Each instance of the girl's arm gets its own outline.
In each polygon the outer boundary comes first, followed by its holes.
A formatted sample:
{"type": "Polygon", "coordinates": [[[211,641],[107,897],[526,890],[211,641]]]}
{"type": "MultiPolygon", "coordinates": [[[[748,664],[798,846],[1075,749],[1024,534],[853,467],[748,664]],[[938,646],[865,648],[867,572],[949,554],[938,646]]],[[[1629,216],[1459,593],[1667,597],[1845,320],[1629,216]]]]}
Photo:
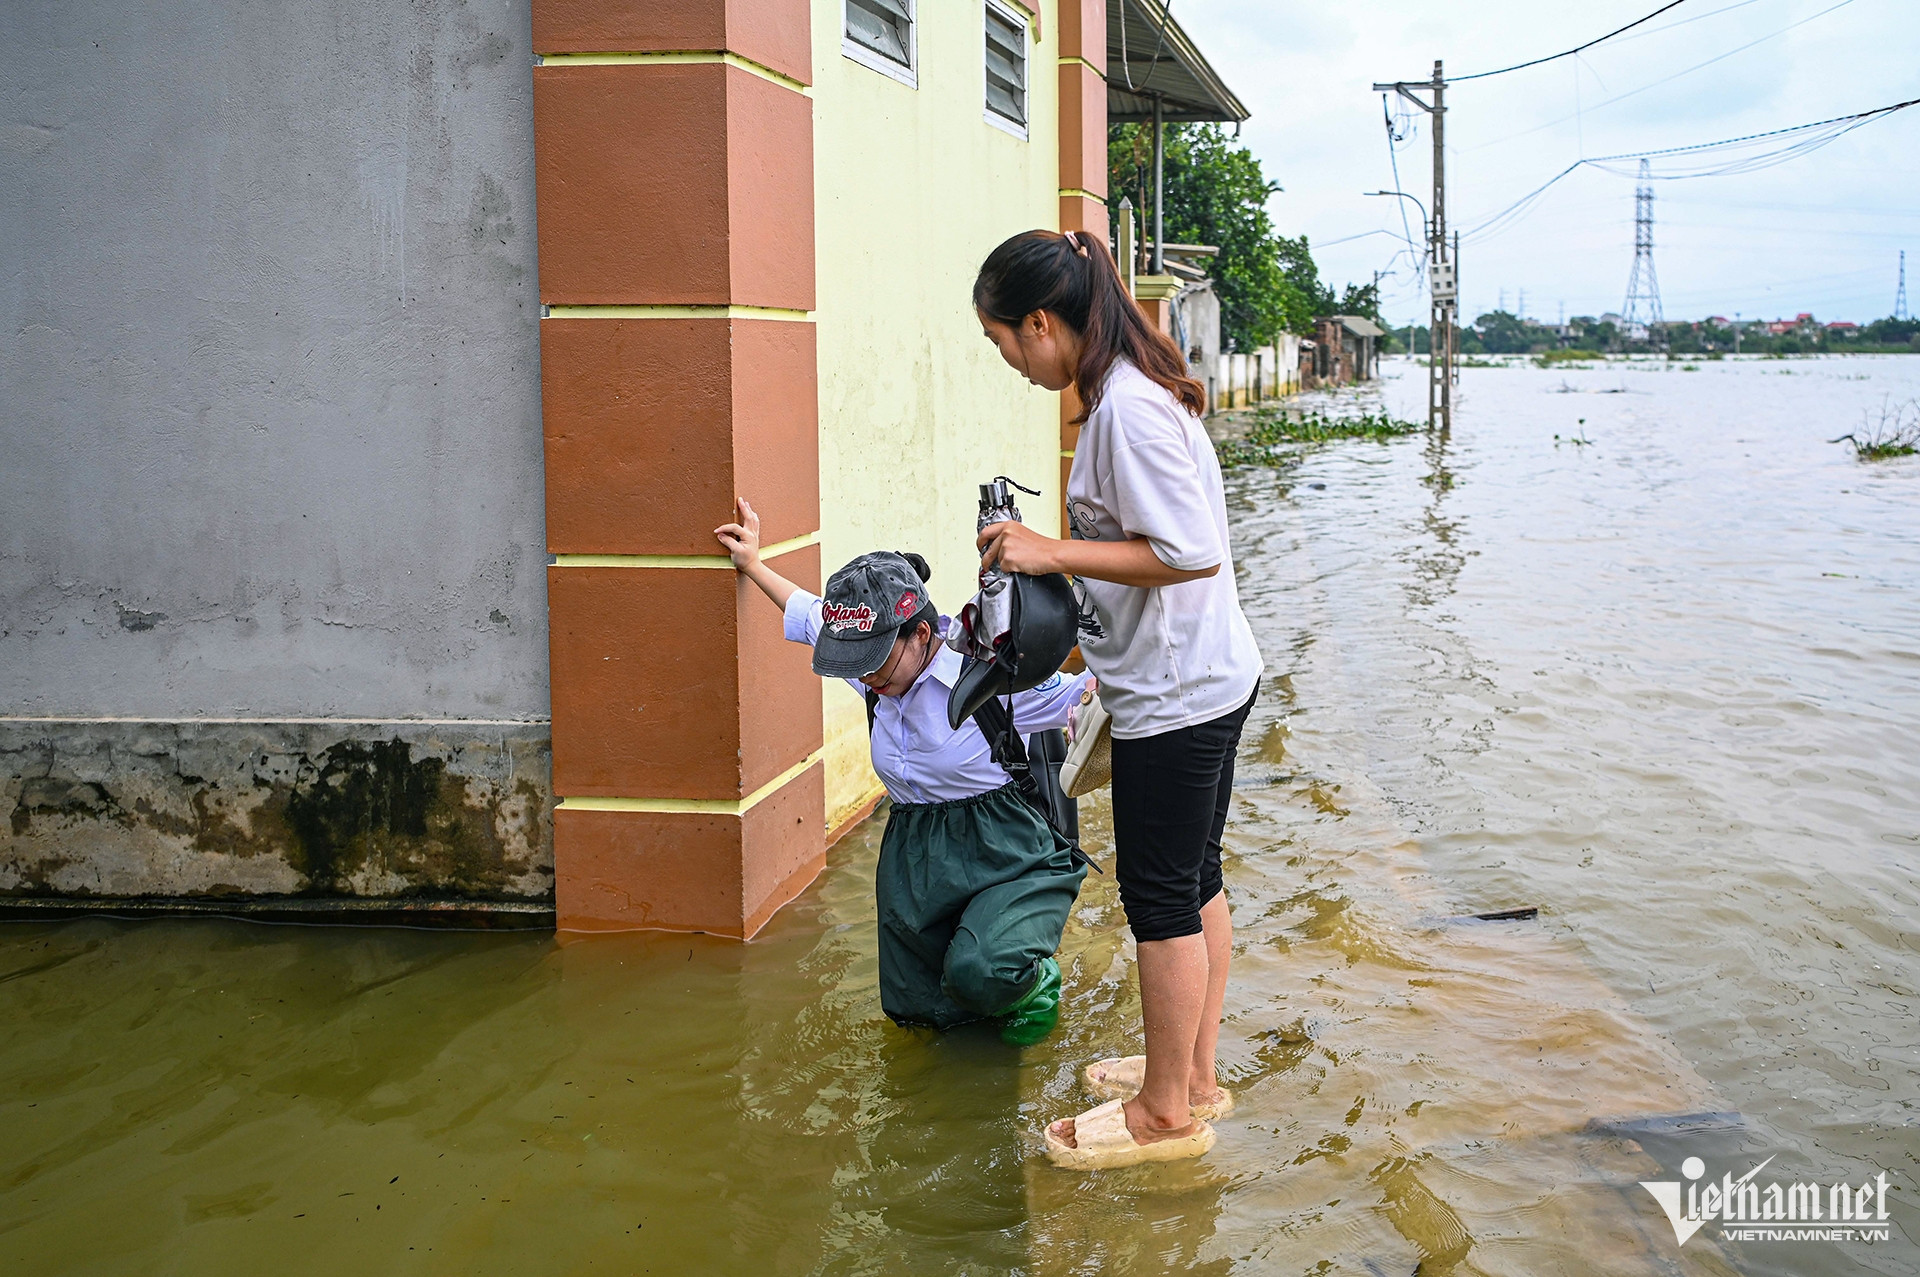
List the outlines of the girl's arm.
{"type": "Polygon", "coordinates": [[[1136,536],[1123,541],[1055,540],[1014,521],[993,524],[982,530],[977,539],[984,567],[996,564],[1008,571],[1038,575],[1056,571],[1124,585],[1148,588],[1212,577],[1219,571],[1219,563],[1195,571],[1170,567],[1160,558],[1147,538],[1136,536]]]}
{"type": "Polygon", "coordinates": [[[743,497],[736,500],[738,522],[726,524],[714,530],[716,537],[728,552],[734,566],[760,589],[773,603],[784,611],[792,597],[800,588],[764,563],[760,556],[760,518],[743,497]]]}

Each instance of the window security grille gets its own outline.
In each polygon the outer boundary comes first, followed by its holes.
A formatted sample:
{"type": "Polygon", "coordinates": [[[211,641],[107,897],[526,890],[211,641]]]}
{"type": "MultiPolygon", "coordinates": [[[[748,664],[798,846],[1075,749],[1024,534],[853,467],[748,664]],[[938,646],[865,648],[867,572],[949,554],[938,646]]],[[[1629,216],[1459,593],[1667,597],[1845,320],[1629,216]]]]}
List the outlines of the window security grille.
{"type": "Polygon", "coordinates": [[[911,84],[915,83],[915,41],[913,0],[845,0],[843,51],[851,59],[911,84]]]}
{"type": "Polygon", "coordinates": [[[989,122],[1013,126],[1012,130],[1024,138],[1027,124],[1027,64],[1025,23],[990,0],[985,6],[985,105],[989,122]]]}

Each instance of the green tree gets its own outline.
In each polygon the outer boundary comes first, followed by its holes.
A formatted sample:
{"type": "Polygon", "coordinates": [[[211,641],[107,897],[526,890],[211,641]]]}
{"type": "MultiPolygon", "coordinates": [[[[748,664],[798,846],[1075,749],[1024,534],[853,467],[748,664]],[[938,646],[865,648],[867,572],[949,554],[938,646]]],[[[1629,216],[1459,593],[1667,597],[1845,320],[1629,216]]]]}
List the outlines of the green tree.
{"type": "Polygon", "coordinates": [[[1473,324],[1484,350],[1489,353],[1524,353],[1531,349],[1532,340],[1522,319],[1502,309],[1479,315],[1473,324]]]}
{"type": "Polygon", "coordinates": [[[1373,320],[1376,324],[1380,323],[1378,282],[1363,285],[1347,284],[1340,300],[1338,313],[1345,315],[1362,316],[1373,320]]]}
{"type": "MultiPolygon", "coordinates": [[[[1217,125],[1175,124],[1166,126],[1162,161],[1166,196],[1164,231],[1169,242],[1216,245],[1220,251],[1210,271],[1221,306],[1222,340],[1243,351],[1266,345],[1283,332],[1310,333],[1314,317],[1334,310],[1333,291],[1321,282],[1305,236],[1291,240],[1276,233],[1265,203],[1280,186],[1267,180],[1257,159],[1217,125]]],[[[1142,221],[1143,239],[1150,231],[1152,167],[1151,126],[1123,124],[1109,128],[1109,191],[1115,208],[1122,196],[1130,196],[1142,221]]]]}
{"type": "Polygon", "coordinates": [[[1920,336],[1920,320],[1908,319],[1896,319],[1890,316],[1870,323],[1863,329],[1862,337],[1870,341],[1884,343],[1910,343],[1920,336]]]}

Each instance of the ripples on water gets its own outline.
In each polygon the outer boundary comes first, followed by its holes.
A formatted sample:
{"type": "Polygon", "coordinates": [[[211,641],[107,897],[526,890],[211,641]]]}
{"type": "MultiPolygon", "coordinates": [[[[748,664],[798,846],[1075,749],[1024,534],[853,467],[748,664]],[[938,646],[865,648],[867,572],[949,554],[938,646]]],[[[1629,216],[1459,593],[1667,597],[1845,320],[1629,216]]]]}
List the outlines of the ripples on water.
{"type": "MultiPolygon", "coordinates": [[[[1019,1056],[982,1030],[939,1036],[891,1028],[876,1006],[870,887],[877,823],[842,842],[825,876],[751,945],[647,934],[556,946],[549,938],[94,922],[0,929],[0,1253],[16,1271],[822,1272],[1823,1273],[1920,1271],[1920,921],[1920,458],[1867,467],[1827,442],[1883,399],[1920,395],[1920,358],[1569,370],[1467,370],[1453,439],[1336,444],[1230,480],[1242,590],[1270,668],[1242,754],[1226,872],[1239,934],[1222,1061],[1241,1102],[1202,1161],[1082,1177],[1036,1159],[1040,1123],[1078,1109],[1077,1067],[1139,1042],[1137,997],[1111,879],[1090,879],[1063,947],[1069,995],[1061,1033],[1019,1056]],[[1689,1153],[1737,1174],[1771,1152],[1781,1179],[1891,1178],[1893,1243],[1730,1246],[1702,1233],[1681,1250],[1637,1179],[1670,1178],[1689,1153]],[[1531,905],[1537,922],[1456,923],[1456,915],[1531,905]]],[[[1403,416],[1423,404],[1423,373],[1390,363],[1384,402],[1403,416]]],[[[1103,804],[1085,813],[1095,851],[1109,841],[1103,804]]]]}

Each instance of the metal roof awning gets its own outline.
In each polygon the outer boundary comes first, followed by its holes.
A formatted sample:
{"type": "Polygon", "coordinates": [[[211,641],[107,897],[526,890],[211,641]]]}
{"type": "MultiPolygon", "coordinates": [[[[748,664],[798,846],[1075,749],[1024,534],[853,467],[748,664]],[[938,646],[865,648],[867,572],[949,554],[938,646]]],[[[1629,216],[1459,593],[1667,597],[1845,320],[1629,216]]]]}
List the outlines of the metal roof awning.
{"type": "Polygon", "coordinates": [[[1385,330],[1363,316],[1333,315],[1332,319],[1340,324],[1350,333],[1356,336],[1378,338],[1385,335],[1385,330]]]}
{"type": "Polygon", "coordinates": [[[1241,122],[1251,113],[1222,81],[1167,10],[1165,0],[1109,0],[1107,11],[1107,56],[1108,118],[1110,123],[1152,121],[1155,99],[1161,100],[1165,121],[1241,122]]]}

